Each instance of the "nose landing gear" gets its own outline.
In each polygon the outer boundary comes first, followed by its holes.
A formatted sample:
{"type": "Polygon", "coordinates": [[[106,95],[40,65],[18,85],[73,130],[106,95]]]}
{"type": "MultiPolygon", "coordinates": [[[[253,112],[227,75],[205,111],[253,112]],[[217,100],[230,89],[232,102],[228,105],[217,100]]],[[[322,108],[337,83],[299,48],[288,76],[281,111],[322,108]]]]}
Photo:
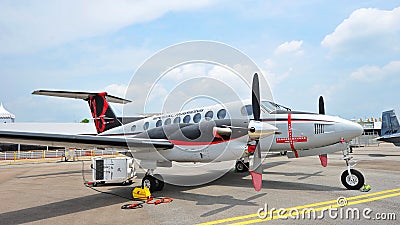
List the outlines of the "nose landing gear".
{"type": "Polygon", "coordinates": [[[347,189],[352,190],[357,190],[363,187],[365,180],[363,174],[357,170],[353,169],[353,168],[357,164],[351,165],[350,162],[353,157],[349,155],[349,147],[343,150],[343,158],[346,162],[347,170],[344,171],[341,176],[341,181],[342,183],[347,189]]]}

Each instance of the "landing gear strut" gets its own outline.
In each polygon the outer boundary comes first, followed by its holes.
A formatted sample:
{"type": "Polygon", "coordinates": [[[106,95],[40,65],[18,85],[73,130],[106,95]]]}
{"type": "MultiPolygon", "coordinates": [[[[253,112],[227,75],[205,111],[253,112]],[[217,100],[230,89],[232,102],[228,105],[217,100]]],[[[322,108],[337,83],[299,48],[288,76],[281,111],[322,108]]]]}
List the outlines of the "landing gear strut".
{"type": "Polygon", "coordinates": [[[350,162],[353,157],[349,155],[349,147],[343,150],[343,158],[346,162],[347,170],[344,171],[341,176],[341,181],[342,183],[347,189],[352,190],[357,190],[363,187],[365,181],[364,177],[361,172],[358,171],[354,169],[352,169],[357,164],[351,165],[350,162]]]}
{"type": "Polygon", "coordinates": [[[159,191],[160,191],[163,189],[164,185],[164,181],[161,175],[159,174],[154,174],[153,176],[153,170],[148,170],[142,180],[142,187],[145,187],[149,188],[150,192],[159,191]]]}

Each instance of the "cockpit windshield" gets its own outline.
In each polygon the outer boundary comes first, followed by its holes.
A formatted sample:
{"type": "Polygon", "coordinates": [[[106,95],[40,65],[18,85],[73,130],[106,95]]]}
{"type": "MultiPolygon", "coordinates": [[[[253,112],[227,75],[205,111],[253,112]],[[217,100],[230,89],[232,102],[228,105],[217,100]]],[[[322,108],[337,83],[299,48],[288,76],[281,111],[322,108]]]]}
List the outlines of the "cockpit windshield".
{"type": "Polygon", "coordinates": [[[264,109],[270,113],[274,111],[280,110],[287,111],[291,111],[291,109],[287,107],[281,105],[268,101],[261,101],[261,105],[264,109]]]}

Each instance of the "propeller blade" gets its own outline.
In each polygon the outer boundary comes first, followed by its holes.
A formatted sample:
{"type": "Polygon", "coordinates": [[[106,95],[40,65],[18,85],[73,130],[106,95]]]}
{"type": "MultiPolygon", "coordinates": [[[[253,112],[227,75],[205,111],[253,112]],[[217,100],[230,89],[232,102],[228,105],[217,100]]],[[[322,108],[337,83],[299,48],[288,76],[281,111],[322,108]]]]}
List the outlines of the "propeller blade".
{"type": "Polygon", "coordinates": [[[260,191],[262,187],[262,171],[263,173],[261,154],[261,150],[259,145],[259,141],[257,139],[256,143],[256,147],[253,158],[250,165],[250,172],[252,179],[253,186],[256,191],[260,191]]]}
{"type": "Polygon", "coordinates": [[[259,84],[259,80],[258,75],[256,72],[253,77],[252,90],[252,106],[254,118],[254,120],[259,121],[260,119],[260,99],[259,84]]]}
{"type": "Polygon", "coordinates": [[[319,99],[319,114],[325,115],[325,111],[324,100],[323,96],[320,96],[319,99]]]}

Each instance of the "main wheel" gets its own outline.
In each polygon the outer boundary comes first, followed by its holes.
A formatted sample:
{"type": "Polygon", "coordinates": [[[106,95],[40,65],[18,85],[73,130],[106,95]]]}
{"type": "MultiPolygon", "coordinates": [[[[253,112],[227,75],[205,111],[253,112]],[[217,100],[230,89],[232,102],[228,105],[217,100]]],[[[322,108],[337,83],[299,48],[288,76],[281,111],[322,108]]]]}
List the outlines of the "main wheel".
{"type": "Polygon", "coordinates": [[[236,162],[235,167],[236,171],[241,173],[243,172],[247,172],[249,169],[249,163],[245,163],[241,160],[240,160],[236,162]]]}
{"type": "Polygon", "coordinates": [[[361,172],[358,171],[353,169],[350,169],[351,174],[350,176],[347,170],[346,170],[342,173],[341,177],[341,181],[342,183],[347,189],[352,190],[357,190],[361,188],[364,184],[365,180],[364,177],[361,172]]]}
{"type": "Polygon", "coordinates": [[[146,187],[151,191],[149,192],[153,192],[155,189],[156,184],[156,180],[153,176],[147,175],[142,179],[142,187],[146,187]]]}
{"type": "Polygon", "coordinates": [[[164,186],[164,182],[161,176],[162,175],[157,174],[153,175],[155,176],[147,175],[142,179],[142,185],[143,187],[147,187],[150,191],[151,193],[155,191],[160,191],[162,190],[164,186]]]}
{"type": "Polygon", "coordinates": [[[159,174],[154,174],[154,179],[155,177],[156,181],[155,191],[160,191],[162,190],[164,186],[164,182],[162,176],[159,174]]]}

